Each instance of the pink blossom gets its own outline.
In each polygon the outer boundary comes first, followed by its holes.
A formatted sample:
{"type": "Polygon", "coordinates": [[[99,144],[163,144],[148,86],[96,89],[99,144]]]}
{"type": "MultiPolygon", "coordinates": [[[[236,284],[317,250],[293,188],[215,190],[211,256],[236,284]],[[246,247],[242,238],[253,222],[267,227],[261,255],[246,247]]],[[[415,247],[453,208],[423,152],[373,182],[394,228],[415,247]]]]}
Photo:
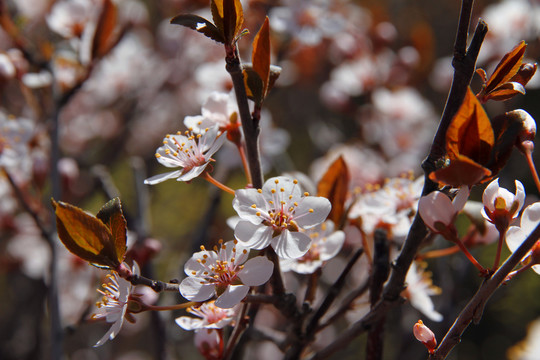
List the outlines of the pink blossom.
{"type": "Polygon", "coordinates": [[[273,263],[265,257],[258,256],[248,260],[249,250],[236,241],[230,241],[221,245],[221,249],[207,250],[202,247],[202,251],[196,253],[185,263],[185,273],[189,276],[180,283],[180,292],[187,300],[199,302],[207,300],[216,295],[215,305],[221,308],[231,308],[238,304],[247,294],[251,286],[258,286],[267,282],[272,274],[273,268],[273,263]]]}
{"type": "Polygon", "coordinates": [[[323,222],[330,212],[331,204],[327,198],[311,196],[307,193],[302,194],[297,181],[286,177],[275,177],[266,181],[262,189],[241,189],[236,191],[233,206],[241,219],[235,227],[235,236],[243,246],[255,249],[263,249],[270,245],[274,248],[278,256],[285,259],[291,259],[301,257],[308,251],[312,241],[308,235],[299,230],[304,229],[309,229],[323,222]]]}

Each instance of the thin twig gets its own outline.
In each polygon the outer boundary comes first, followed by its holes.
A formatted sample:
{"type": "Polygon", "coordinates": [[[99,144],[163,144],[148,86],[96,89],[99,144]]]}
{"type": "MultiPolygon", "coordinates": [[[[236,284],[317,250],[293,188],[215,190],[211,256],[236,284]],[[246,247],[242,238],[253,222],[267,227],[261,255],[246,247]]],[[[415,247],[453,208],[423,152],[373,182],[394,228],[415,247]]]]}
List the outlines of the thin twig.
{"type": "Polygon", "coordinates": [[[454,346],[460,342],[461,336],[470,323],[474,321],[476,323],[480,320],[484,307],[486,303],[495,291],[505,280],[508,275],[525,256],[540,238],[540,223],[520,246],[490,278],[483,282],[476,293],[462,311],[435,351],[429,358],[431,360],[438,360],[445,359],[454,346]]]}

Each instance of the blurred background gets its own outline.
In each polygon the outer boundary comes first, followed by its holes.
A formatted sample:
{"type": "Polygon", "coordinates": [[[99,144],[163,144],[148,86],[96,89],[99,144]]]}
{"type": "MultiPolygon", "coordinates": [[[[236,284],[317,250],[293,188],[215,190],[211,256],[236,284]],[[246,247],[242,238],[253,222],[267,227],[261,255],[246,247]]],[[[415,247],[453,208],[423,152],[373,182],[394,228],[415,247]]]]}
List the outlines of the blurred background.
{"type": "MultiPolygon", "coordinates": [[[[145,275],[161,280],[182,279],[184,263],[200,245],[234,237],[226,221],[235,214],[231,206],[232,196],[220,193],[199,178],[188,184],[172,181],[153,186],[143,185],[143,180],[166,170],[153,157],[165,134],[185,130],[184,117],[200,114],[213,90],[228,94],[233,87],[225,68],[223,46],[192,30],[168,23],[177,14],[195,14],[212,19],[207,0],[116,0],[117,19],[111,45],[96,56],[89,53],[103,1],[99,0],[0,0],[0,165],[7,170],[20,195],[3,173],[0,183],[0,359],[49,359],[51,355],[47,293],[50,282],[51,247],[21,203],[21,197],[48,229],[55,225],[48,200],[55,191],[50,176],[60,184],[59,198],[94,214],[111,198],[119,195],[128,224],[130,252],[140,261],[145,275]],[[58,159],[58,174],[51,170],[51,159],[58,159]]],[[[343,155],[351,173],[351,189],[364,190],[404,173],[421,174],[420,163],[426,155],[446,99],[452,76],[451,57],[461,2],[424,0],[247,1],[242,1],[248,34],[237,42],[244,62],[251,61],[251,44],[266,15],[270,20],[273,64],[282,68],[280,77],[264,103],[261,136],[261,153],[266,177],[297,171],[317,182],[333,160],[343,155]]],[[[91,347],[109,328],[87,320],[100,296],[96,291],[106,272],[86,265],[59,246],[54,249],[58,280],[58,296],[66,359],[202,359],[193,344],[192,333],[180,329],[173,320],[183,312],[140,313],[135,324],[126,324],[116,339],[98,348],[91,347]]],[[[540,335],[524,346],[528,328],[540,315],[540,279],[530,270],[497,291],[486,307],[481,323],[470,327],[448,359],[540,359],[521,355],[525,346],[540,348],[540,335]]],[[[540,55],[540,3],[536,0],[475,1],[471,32],[481,16],[490,27],[477,63],[490,74],[502,56],[524,39],[528,44],[524,62],[537,62],[540,55]]],[[[441,337],[482,281],[463,255],[428,261],[433,283],[443,290],[433,300],[436,310],[444,316],[442,321],[427,323],[441,337]]],[[[385,359],[425,359],[425,348],[412,337],[412,325],[422,315],[408,304],[387,315],[385,359]]],[[[540,75],[529,82],[526,93],[505,102],[489,102],[484,106],[490,117],[520,107],[536,118],[540,118],[540,75]]],[[[245,187],[245,177],[233,146],[225,146],[215,156],[213,175],[233,188],[245,187]]],[[[514,178],[524,183],[528,202],[536,201],[538,195],[523,156],[515,151],[501,175],[500,185],[513,190],[514,178]]],[[[365,335],[332,358],[357,359],[364,357],[365,335]]],[[[280,358],[275,346],[262,341],[249,350],[260,359],[280,358]]],[[[491,263],[497,246],[493,243],[473,250],[480,262],[491,263]]],[[[159,305],[184,302],[178,293],[159,296],[159,305]]],[[[349,323],[344,320],[326,336],[331,339],[349,323]]],[[[476,94],[482,86],[478,75],[471,85],[476,94]]],[[[479,187],[471,195],[479,201],[483,189],[479,187]]]]}

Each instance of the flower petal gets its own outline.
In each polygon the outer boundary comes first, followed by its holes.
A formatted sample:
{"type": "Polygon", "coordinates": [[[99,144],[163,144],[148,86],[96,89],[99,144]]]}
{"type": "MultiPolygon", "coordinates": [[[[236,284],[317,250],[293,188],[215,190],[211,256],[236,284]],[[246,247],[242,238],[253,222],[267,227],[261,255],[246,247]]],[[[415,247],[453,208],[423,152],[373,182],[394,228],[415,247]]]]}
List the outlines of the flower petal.
{"type": "Polygon", "coordinates": [[[249,286],[245,285],[231,285],[227,287],[227,288],[221,296],[215,301],[215,306],[226,309],[231,308],[240,303],[247,294],[250,288],[249,286]]]}
{"type": "Polygon", "coordinates": [[[274,265],[269,259],[263,256],[257,256],[247,261],[244,265],[244,267],[238,274],[239,277],[245,285],[254,286],[258,286],[263,284],[267,282],[270,278],[272,274],[274,265]]]}
{"type": "Polygon", "coordinates": [[[455,210],[450,198],[440,191],[434,191],[425,196],[422,196],[419,201],[418,208],[419,213],[425,224],[433,230],[436,230],[435,225],[436,222],[441,222],[448,226],[452,222],[455,210]]]}
{"type": "Polygon", "coordinates": [[[113,340],[119,332],[123,324],[123,322],[125,311],[125,307],[122,314],[122,315],[111,327],[105,334],[94,346],[95,347],[101,346],[102,345],[108,340],[113,340]]]}
{"type": "Polygon", "coordinates": [[[536,202],[528,206],[523,212],[521,219],[521,229],[528,235],[537,227],[540,222],[540,202],[536,202]]]}
{"type": "Polygon", "coordinates": [[[271,227],[263,225],[259,225],[253,224],[248,221],[240,221],[235,228],[234,235],[235,237],[242,245],[251,249],[263,249],[270,245],[272,240],[272,233],[273,231],[271,227]]]}
{"type": "Polygon", "coordinates": [[[309,228],[317,225],[325,221],[331,209],[331,204],[329,200],[323,197],[307,196],[302,199],[299,203],[295,211],[295,215],[294,219],[299,226],[303,228],[309,228]]]}
{"type": "Polygon", "coordinates": [[[179,287],[180,292],[183,297],[189,300],[198,302],[207,300],[213,296],[215,292],[215,287],[211,284],[207,284],[202,278],[192,277],[186,277],[181,283],[179,287]]]}
{"type": "Polygon", "coordinates": [[[179,170],[175,171],[156,175],[149,178],[144,181],[144,184],[150,185],[154,185],[162,182],[166,180],[176,178],[182,175],[182,170],[179,170]]]}
{"type": "Polygon", "coordinates": [[[200,319],[187,316],[182,316],[177,318],[176,317],[175,321],[179,326],[185,330],[189,331],[202,328],[203,326],[203,320],[200,319]]]}
{"type": "Polygon", "coordinates": [[[199,166],[196,166],[192,168],[188,171],[178,176],[177,181],[184,181],[186,182],[192,180],[197,177],[204,171],[208,164],[209,163],[205,163],[199,166]]]}
{"type": "Polygon", "coordinates": [[[521,245],[526,238],[527,237],[527,233],[521,228],[516,226],[510,226],[506,233],[506,243],[510,251],[513,252],[521,245]]]}
{"type": "Polygon", "coordinates": [[[255,189],[240,189],[235,191],[235,197],[232,204],[234,208],[242,220],[248,220],[254,224],[258,224],[262,222],[263,218],[256,214],[259,212],[266,215],[267,213],[267,204],[262,194],[261,194],[255,189]],[[251,206],[255,204],[255,207],[251,206]]]}
{"type": "Polygon", "coordinates": [[[309,249],[311,245],[312,240],[309,236],[303,233],[299,232],[292,232],[285,230],[279,236],[272,238],[271,242],[274,249],[279,257],[285,259],[295,259],[300,257],[304,255],[309,249]]]}
{"type": "Polygon", "coordinates": [[[342,231],[336,231],[322,241],[319,242],[320,259],[324,261],[328,260],[334,257],[338,254],[342,247],[344,243],[345,239],[345,233],[342,231]]]}
{"type": "Polygon", "coordinates": [[[489,183],[489,184],[485,189],[482,196],[482,200],[483,204],[486,208],[492,212],[495,210],[494,201],[498,193],[499,187],[498,178],[489,183]]]}

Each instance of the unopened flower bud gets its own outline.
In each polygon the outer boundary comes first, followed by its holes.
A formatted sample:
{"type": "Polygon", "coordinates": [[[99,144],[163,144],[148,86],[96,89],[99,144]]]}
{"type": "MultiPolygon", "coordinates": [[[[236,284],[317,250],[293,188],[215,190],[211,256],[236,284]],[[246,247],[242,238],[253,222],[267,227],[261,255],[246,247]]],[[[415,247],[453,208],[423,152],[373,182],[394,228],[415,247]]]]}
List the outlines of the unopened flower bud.
{"type": "Polygon", "coordinates": [[[416,339],[424,344],[430,353],[432,354],[437,346],[437,342],[434,333],[421,321],[423,320],[419,320],[413,327],[413,333],[416,339]]]}
{"type": "Polygon", "coordinates": [[[533,149],[528,149],[531,145],[534,146],[533,141],[536,134],[536,124],[535,120],[529,113],[521,109],[517,109],[506,113],[506,117],[507,116],[520,123],[521,123],[521,129],[517,137],[516,142],[516,146],[520,151],[525,152],[533,149]]]}

